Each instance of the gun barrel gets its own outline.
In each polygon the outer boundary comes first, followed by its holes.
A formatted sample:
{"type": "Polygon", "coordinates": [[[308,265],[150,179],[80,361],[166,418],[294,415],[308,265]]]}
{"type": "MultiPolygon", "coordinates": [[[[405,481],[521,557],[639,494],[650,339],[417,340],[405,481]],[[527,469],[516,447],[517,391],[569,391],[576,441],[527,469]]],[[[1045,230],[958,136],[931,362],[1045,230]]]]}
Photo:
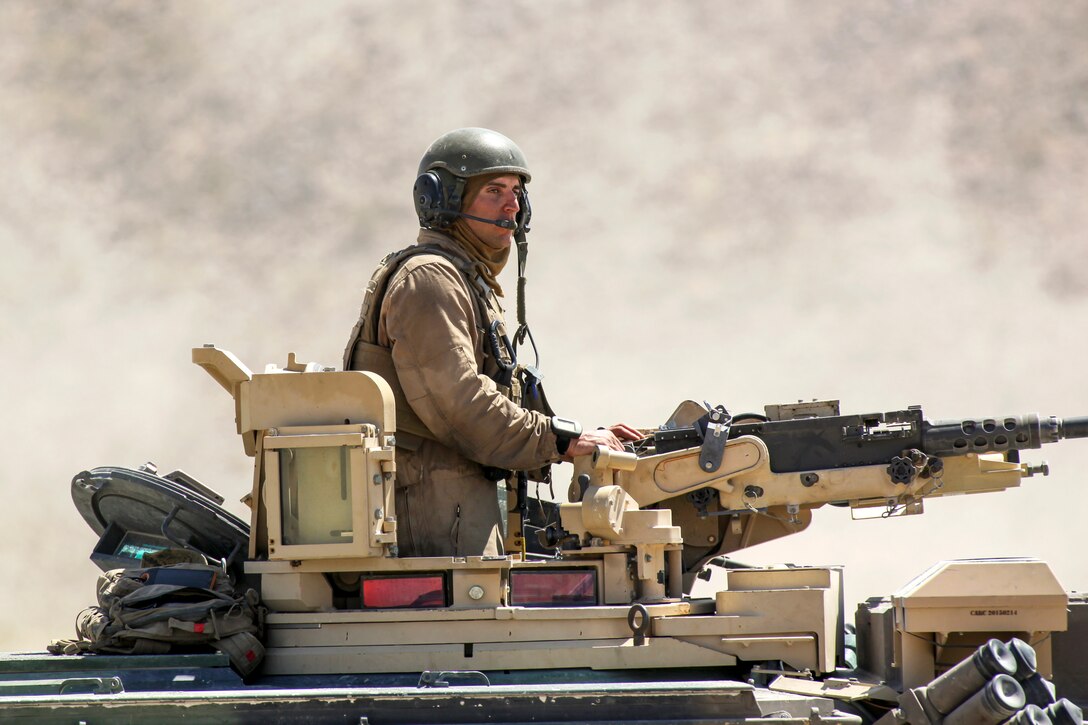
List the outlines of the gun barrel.
{"type": "Polygon", "coordinates": [[[1042,444],[1056,442],[1065,438],[1075,438],[1088,437],[1088,416],[1061,419],[1054,416],[1041,416],[1037,414],[1028,414],[990,418],[923,422],[922,449],[930,455],[960,455],[968,453],[982,453],[1041,448],[1042,444]]]}
{"type": "Polygon", "coordinates": [[[1081,438],[1088,437],[1088,416],[1080,416],[1076,417],[1065,418],[1060,421],[1060,429],[1063,438],[1081,438]]]}

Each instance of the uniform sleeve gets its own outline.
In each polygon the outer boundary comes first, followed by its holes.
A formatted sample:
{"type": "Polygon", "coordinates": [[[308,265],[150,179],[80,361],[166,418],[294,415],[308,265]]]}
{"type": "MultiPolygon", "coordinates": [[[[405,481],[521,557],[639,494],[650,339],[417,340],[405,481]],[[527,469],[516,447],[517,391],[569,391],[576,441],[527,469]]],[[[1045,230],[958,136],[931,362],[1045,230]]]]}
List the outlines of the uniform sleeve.
{"type": "Polygon", "coordinates": [[[399,380],[409,404],[439,442],[484,465],[517,470],[536,468],[559,459],[548,416],[521,408],[504,396],[490,378],[478,372],[474,343],[480,333],[476,327],[475,302],[470,296],[458,271],[445,261],[414,265],[393,281],[384,298],[382,314],[399,380]]]}

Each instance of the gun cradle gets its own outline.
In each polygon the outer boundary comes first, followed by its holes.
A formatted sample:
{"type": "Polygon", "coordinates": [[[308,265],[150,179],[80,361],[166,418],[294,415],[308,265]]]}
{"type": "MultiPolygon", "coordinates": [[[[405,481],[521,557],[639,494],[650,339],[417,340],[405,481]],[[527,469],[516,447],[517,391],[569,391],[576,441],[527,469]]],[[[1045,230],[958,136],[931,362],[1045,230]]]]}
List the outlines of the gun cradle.
{"type": "Polygon", "coordinates": [[[764,442],[754,436],[743,436],[727,442],[721,467],[711,475],[700,469],[698,448],[640,458],[632,471],[616,471],[615,482],[643,508],[676,496],[707,488],[715,489],[723,510],[740,512],[770,506],[802,506],[813,508],[832,502],[847,502],[852,507],[872,506],[944,495],[997,491],[1017,486],[1026,473],[1025,464],[1005,461],[1000,454],[972,454],[946,459],[941,477],[917,477],[909,484],[893,483],[884,464],[784,473],[772,471],[770,455],[764,442]]]}
{"type": "MultiPolygon", "coordinates": [[[[786,452],[790,463],[777,465],[767,441],[757,435],[741,434],[717,445],[721,451],[715,471],[707,471],[705,445],[639,455],[601,450],[576,462],[569,505],[563,505],[563,529],[581,540],[634,543],[652,541],[654,532],[634,522],[649,510],[658,512],[657,529],[679,528],[683,544],[682,566],[687,589],[695,572],[711,558],[804,530],[810,524],[813,510],[828,503],[858,509],[883,509],[882,515],[921,514],[923,498],[1006,490],[1039,470],[1000,452],[973,451],[941,458],[910,447],[922,441],[905,437],[925,425],[918,410],[909,410],[901,417],[918,420],[914,426],[896,420],[896,435],[904,437],[902,450],[882,439],[877,453],[849,453],[853,445],[841,444],[830,458],[824,453],[797,455],[798,447],[786,452]],[[807,458],[836,460],[836,464],[799,471],[796,462],[807,458]],[[898,471],[886,460],[875,462],[884,456],[897,458],[898,471]]],[[[740,426],[742,434],[752,426],[740,426]]]]}

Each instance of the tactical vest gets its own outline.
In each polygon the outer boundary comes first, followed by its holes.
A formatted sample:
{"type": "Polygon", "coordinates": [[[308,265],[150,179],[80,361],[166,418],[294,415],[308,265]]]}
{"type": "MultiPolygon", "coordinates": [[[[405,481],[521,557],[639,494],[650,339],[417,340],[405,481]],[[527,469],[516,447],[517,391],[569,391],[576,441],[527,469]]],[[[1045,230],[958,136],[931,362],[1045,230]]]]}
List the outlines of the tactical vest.
{"type": "Polygon", "coordinates": [[[358,319],[352,331],[344,353],[343,370],[367,370],[379,375],[392,387],[395,403],[398,447],[417,450],[421,439],[436,439],[433,434],[419,418],[408,403],[393,363],[391,350],[378,344],[378,333],[381,309],[390,281],[399,267],[411,257],[422,254],[436,255],[447,260],[458,270],[477,306],[478,318],[475,322],[486,339],[483,346],[485,358],[494,364],[484,366],[498,371],[487,375],[494,380],[500,392],[517,404],[521,403],[520,384],[513,349],[503,328],[501,310],[492,308],[488,301],[491,289],[469,261],[435,245],[417,244],[390,254],[383,258],[368,283],[358,319]]]}

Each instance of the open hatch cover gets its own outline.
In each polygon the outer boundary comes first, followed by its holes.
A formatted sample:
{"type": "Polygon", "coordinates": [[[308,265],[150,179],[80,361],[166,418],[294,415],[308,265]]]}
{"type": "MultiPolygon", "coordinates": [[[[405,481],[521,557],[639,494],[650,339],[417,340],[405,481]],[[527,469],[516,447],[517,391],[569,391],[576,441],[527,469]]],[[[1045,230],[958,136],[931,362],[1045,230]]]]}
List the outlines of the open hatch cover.
{"type": "Polygon", "coordinates": [[[249,528],[247,524],[221,507],[222,498],[180,471],[162,477],[148,471],[111,467],[102,467],[78,473],[72,480],[72,497],[78,511],[100,538],[90,558],[103,570],[118,568],[139,568],[144,554],[170,548],[185,549],[198,552],[213,562],[240,571],[248,544],[249,528]]]}

